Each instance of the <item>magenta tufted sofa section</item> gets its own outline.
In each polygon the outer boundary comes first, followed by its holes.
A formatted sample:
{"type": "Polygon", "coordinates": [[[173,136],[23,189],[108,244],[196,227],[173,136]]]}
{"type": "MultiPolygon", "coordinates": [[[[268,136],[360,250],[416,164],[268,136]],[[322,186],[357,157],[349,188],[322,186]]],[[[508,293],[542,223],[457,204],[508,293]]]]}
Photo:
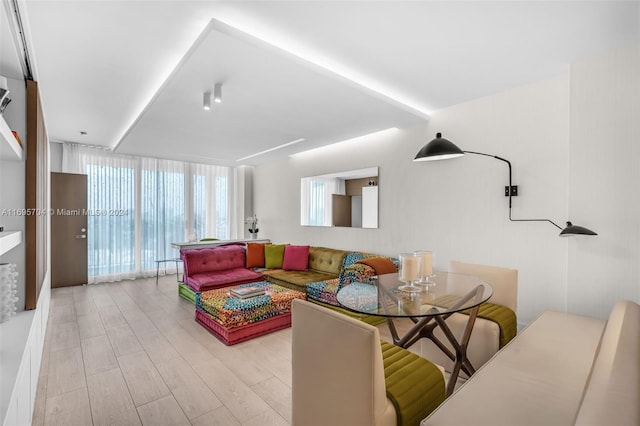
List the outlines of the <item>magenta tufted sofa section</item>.
{"type": "Polygon", "coordinates": [[[184,250],[181,254],[184,263],[185,281],[194,291],[204,291],[217,288],[250,282],[263,281],[262,275],[245,268],[245,250],[243,246],[232,245],[201,249],[184,250]]]}
{"type": "Polygon", "coordinates": [[[190,250],[184,251],[184,258],[186,265],[187,274],[191,275],[199,273],[217,271],[241,267],[245,267],[245,250],[239,246],[221,246],[221,247],[190,250]]]}

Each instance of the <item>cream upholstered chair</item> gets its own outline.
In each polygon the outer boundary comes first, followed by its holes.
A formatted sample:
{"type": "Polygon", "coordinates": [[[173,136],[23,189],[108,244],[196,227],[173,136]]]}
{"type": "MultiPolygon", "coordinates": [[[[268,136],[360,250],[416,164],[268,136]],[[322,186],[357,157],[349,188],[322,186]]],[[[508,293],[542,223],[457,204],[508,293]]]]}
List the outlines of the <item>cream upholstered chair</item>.
{"type": "Polygon", "coordinates": [[[441,370],[430,362],[406,350],[385,342],[381,343],[377,328],[343,314],[303,300],[295,299],[292,306],[292,422],[294,426],[327,426],[338,425],[361,426],[397,425],[401,424],[416,425],[443,401],[445,396],[444,378],[441,370]],[[387,392],[398,397],[392,402],[387,396],[387,392]],[[397,412],[394,403],[398,405],[404,417],[397,412]],[[403,389],[399,392],[391,390],[399,386],[403,389]]]}
{"type": "Polygon", "coordinates": [[[501,267],[467,263],[456,261],[450,261],[449,268],[450,272],[477,276],[491,285],[493,289],[493,294],[488,302],[504,306],[517,313],[517,289],[518,271],[514,269],[510,269],[501,267]]]}
{"type": "MultiPolygon", "coordinates": [[[[491,285],[494,293],[487,303],[497,305],[492,307],[486,304],[482,306],[475,323],[467,351],[467,355],[474,368],[478,368],[488,361],[506,342],[515,336],[517,325],[515,313],[517,309],[517,287],[518,271],[514,269],[455,261],[451,261],[449,265],[449,272],[477,276],[491,285]],[[500,309],[502,314],[513,313],[508,319],[509,335],[501,337],[500,326],[495,322],[482,318],[483,311],[487,311],[484,307],[500,309]]],[[[422,356],[443,367],[450,372],[453,367],[453,363],[434,343],[427,339],[422,339],[421,346],[422,356]]],[[[457,338],[461,340],[468,317],[461,314],[454,314],[447,319],[447,323],[457,338]]],[[[449,348],[453,350],[440,330],[436,329],[435,333],[449,348]]]]}

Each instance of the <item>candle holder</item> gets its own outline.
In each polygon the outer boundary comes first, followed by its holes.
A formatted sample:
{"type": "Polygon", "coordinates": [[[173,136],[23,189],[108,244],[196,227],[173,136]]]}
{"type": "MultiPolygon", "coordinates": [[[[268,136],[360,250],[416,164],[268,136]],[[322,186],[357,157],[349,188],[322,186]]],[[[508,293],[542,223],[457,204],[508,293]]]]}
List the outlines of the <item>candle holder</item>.
{"type": "Polygon", "coordinates": [[[435,276],[433,269],[433,252],[429,251],[421,250],[413,253],[421,258],[420,278],[418,284],[425,287],[425,291],[429,291],[429,287],[436,286],[436,282],[430,279],[435,276]]]}
{"type": "Polygon", "coordinates": [[[413,253],[401,253],[399,256],[399,266],[398,277],[399,281],[403,282],[406,284],[398,287],[399,290],[411,293],[415,293],[423,291],[417,284],[420,280],[421,266],[421,257],[413,253]]]}

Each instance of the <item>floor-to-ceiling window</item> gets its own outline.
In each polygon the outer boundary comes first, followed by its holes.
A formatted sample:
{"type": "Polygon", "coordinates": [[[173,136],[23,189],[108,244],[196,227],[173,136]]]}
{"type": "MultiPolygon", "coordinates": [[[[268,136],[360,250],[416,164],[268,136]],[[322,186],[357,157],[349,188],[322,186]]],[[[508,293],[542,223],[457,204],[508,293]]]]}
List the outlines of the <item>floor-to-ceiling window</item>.
{"type": "Polygon", "coordinates": [[[156,260],[179,257],[179,253],[170,244],[196,238],[213,238],[226,239],[231,237],[231,215],[230,196],[232,185],[232,170],[226,167],[117,155],[102,150],[71,144],[63,144],[63,172],[83,173],[88,175],[88,244],[89,282],[109,281],[155,274],[156,260]]]}

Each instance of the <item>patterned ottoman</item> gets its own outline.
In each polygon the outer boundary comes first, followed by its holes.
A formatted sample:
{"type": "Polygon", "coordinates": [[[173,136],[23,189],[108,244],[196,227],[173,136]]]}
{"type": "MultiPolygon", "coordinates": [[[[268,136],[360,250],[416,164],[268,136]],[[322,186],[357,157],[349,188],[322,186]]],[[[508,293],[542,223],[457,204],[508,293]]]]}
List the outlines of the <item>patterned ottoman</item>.
{"type": "Polygon", "coordinates": [[[227,345],[232,345],[259,336],[291,326],[291,304],[294,298],[306,299],[305,293],[293,290],[264,281],[262,282],[245,284],[206,291],[196,295],[196,309],[195,320],[206,328],[227,345]],[[256,286],[265,288],[265,294],[245,299],[241,299],[230,295],[229,291],[235,287],[245,287],[247,286],[256,286]]]}

